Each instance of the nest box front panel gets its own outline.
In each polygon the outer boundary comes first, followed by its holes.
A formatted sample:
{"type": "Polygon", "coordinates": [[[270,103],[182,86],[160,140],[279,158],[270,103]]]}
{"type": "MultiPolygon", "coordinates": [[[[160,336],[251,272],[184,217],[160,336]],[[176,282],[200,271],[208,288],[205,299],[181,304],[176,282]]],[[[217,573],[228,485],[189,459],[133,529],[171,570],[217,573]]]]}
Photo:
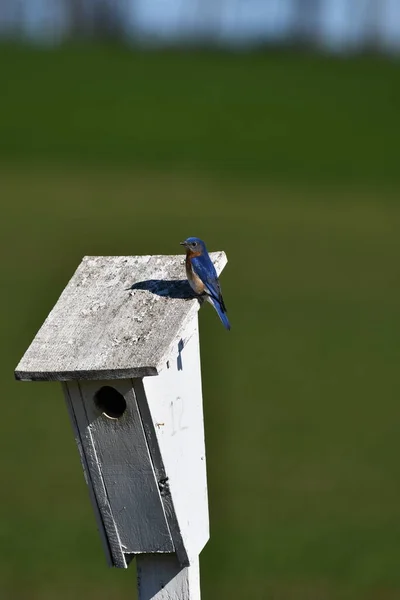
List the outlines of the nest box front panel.
{"type": "Polygon", "coordinates": [[[106,535],[113,554],[113,544],[118,543],[123,554],[165,552],[174,552],[174,547],[167,522],[158,484],[149,451],[131,379],[114,381],[92,381],[70,382],[66,384],[79,436],[78,443],[84,456],[83,467],[90,472],[86,473],[89,486],[93,486],[94,496],[106,531],[106,535]]]}

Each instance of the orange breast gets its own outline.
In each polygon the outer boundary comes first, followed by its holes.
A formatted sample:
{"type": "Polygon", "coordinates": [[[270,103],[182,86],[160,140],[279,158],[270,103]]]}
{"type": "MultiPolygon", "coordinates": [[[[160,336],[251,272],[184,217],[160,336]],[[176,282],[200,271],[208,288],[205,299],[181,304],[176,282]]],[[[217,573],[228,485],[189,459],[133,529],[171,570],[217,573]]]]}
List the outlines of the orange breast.
{"type": "Polygon", "coordinates": [[[205,286],[201,280],[193,271],[191,260],[191,256],[188,254],[186,258],[186,272],[189,283],[191,287],[196,294],[203,294],[205,290],[205,286]]]}

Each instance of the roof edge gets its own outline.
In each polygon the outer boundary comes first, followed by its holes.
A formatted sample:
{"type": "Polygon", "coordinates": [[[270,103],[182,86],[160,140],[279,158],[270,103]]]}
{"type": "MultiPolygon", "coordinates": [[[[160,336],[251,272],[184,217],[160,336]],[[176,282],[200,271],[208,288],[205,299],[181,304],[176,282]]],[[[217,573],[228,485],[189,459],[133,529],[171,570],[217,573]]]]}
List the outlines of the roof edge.
{"type": "Polygon", "coordinates": [[[144,366],[139,368],[114,369],[94,370],[84,370],[51,372],[47,371],[40,372],[36,371],[27,371],[16,369],[14,372],[15,379],[18,381],[61,381],[88,380],[108,380],[121,379],[140,378],[146,376],[154,376],[159,374],[159,368],[152,366],[144,366]]]}

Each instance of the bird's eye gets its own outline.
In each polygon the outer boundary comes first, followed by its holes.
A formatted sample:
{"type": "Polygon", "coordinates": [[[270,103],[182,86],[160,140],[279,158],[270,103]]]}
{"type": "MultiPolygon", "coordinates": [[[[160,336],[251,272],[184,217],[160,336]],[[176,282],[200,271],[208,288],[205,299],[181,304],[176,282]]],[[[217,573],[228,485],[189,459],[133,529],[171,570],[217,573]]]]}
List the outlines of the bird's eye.
{"type": "Polygon", "coordinates": [[[192,242],[191,244],[192,248],[195,248],[196,246],[196,242],[192,242]]]}

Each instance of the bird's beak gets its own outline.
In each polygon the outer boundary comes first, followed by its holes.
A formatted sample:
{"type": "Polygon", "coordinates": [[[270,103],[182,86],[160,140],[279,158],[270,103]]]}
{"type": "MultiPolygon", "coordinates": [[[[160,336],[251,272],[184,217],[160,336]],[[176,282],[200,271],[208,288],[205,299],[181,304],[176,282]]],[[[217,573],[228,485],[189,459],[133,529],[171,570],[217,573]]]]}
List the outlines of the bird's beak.
{"type": "Polygon", "coordinates": [[[187,245],[186,241],[182,241],[181,243],[180,241],[180,245],[184,246],[185,248],[187,245]]]}

